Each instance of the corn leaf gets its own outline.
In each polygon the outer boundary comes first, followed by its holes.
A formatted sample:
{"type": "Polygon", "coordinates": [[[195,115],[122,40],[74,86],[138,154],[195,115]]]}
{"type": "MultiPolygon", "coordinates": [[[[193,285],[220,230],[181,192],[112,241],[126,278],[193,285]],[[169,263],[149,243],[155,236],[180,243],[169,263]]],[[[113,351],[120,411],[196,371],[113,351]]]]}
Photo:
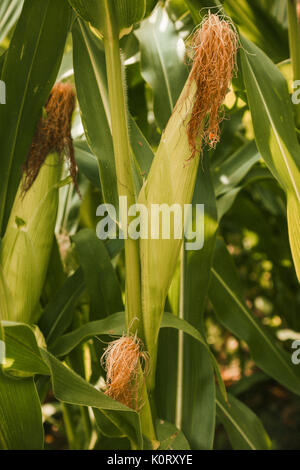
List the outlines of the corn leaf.
{"type": "MultiPolygon", "coordinates": [[[[101,186],[105,203],[113,204],[117,211],[119,204],[114,155],[110,125],[110,112],[108,98],[105,57],[103,46],[99,38],[92,34],[86,23],[79,19],[74,24],[72,31],[73,35],[74,55],[73,59],[76,88],[81,111],[81,115],[87,141],[91,150],[98,161],[101,186]],[[89,83],[88,88],[85,83],[89,83]]],[[[130,115],[129,117],[130,139],[135,163],[134,167],[136,179],[139,183],[137,190],[139,190],[143,179],[149,170],[153,157],[152,151],[147,141],[130,115]]],[[[95,166],[93,162],[93,176],[91,176],[91,168],[89,168],[89,177],[96,181],[95,166]]],[[[79,165],[85,155],[80,152],[79,157],[79,165]]],[[[87,159],[85,157],[85,169],[87,159]]]]}
{"type": "Polygon", "coordinates": [[[245,49],[241,51],[243,74],[252,116],[257,146],[268,167],[285,191],[287,196],[287,202],[288,220],[290,243],[297,275],[300,281],[300,160],[300,148],[296,136],[292,105],[285,79],[279,70],[263,52],[248,40],[241,38],[242,44],[245,49]]]}
{"type": "MultiPolygon", "coordinates": [[[[215,429],[215,390],[214,371],[209,352],[205,347],[189,337],[184,337],[184,364],[182,386],[182,428],[193,449],[212,449],[215,429]],[[197,367],[192,366],[195,357],[197,357],[197,367]]],[[[212,265],[215,245],[216,233],[218,226],[215,194],[209,167],[209,158],[206,153],[199,169],[196,184],[193,201],[194,204],[204,204],[205,209],[204,228],[204,245],[201,250],[193,251],[186,251],[186,257],[184,277],[184,307],[183,311],[185,320],[204,333],[203,320],[203,314],[207,299],[210,277],[209,273],[212,265]]]]}
{"type": "MultiPolygon", "coordinates": [[[[52,349],[53,353],[59,356],[63,356],[69,353],[77,346],[81,343],[97,335],[105,335],[109,334],[120,335],[126,330],[124,312],[112,314],[104,320],[93,321],[86,324],[73,331],[62,336],[58,339],[55,345],[52,349]]],[[[210,358],[214,366],[223,396],[226,396],[224,385],[220,376],[218,366],[214,357],[210,351],[203,337],[199,331],[187,322],[176,317],[172,314],[166,312],[163,317],[161,328],[173,328],[182,331],[202,344],[210,354],[210,358]]]]}
{"type": "MultiPolygon", "coordinates": [[[[141,447],[141,437],[139,429],[139,419],[137,414],[120,403],[110,398],[83,379],[78,375],[45,350],[38,347],[31,329],[27,325],[13,324],[4,322],[6,340],[11,362],[13,363],[14,373],[18,371],[20,376],[23,372],[36,370],[40,374],[47,375],[51,375],[54,393],[57,399],[63,402],[76,405],[89,406],[105,410],[104,412],[113,411],[113,419],[108,412],[109,419],[117,420],[118,423],[125,428],[124,432],[141,447]],[[21,359],[21,353],[25,353],[23,359],[21,359]],[[19,340],[19,345],[16,341],[17,337],[19,340]],[[119,410],[122,414],[118,415],[119,410]]],[[[35,404],[33,394],[31,390],[32,396],[30,399],[26,394],[28,400],[35,404]]],[[[0,397],[2,388],[1,387],[2,381],[0,375],[0,397]]],[[[36,429],[40,429],[35,421],[36,429]]],[[[3,386],[4,393],[7,389],[3,386]]],[[[4,426],[6,426],[6,420],[4,420],[4,426]]],[[[0,408],[0,417],[1,413],[1,399],[0,408]]],[[[15,379],[14,382],[19,383],[15,379]]]]}
{"type": "Polygon", "coordinates": [[[72,29],[73,41],[73,55],[74,71],[77,95],[80,107],[82,120],[88,144],[93,153],[98,159],[100,178],[104,201],[118,207],[118,200],[116,174],[112,139],[110,127],[110,119],[104,51],[100,41],[93,35],[87,25],[82,20],[77,19],[74,24],[72,29]]]}
{"type": "Polygon", "coordinates": [[[117,277],[116,273],[111,263],[110,257],[104,244],[96,235],[92,229],[83,229],[72,238],[75,244],[75,249],[78,255],[80,263],[84,272],[86,286],[90,297],[90,320],[97,320],[116,312],[123,311],[123,305],[121,289],[117,277]]]}
{"type": "Polygon", "coordinates": [[[253,141],[247,143],[240,148],[226,159],[226,160],[216,167],[213,173],[213,179],[216,195],[219,196],[227,192],[231,191],[234,187],[238,185],[250,170],[260,158],[255,142],[253,141]]]}
{"type": "MultiPolygon", "coordinates": [[[[84,272],[80,266],[74,274],[67,278],[65,282],[54,298],[47,305],[39,322],[39,326],[45,337],[48,345],[52,346],[57,339],[62,335],[72,322],[74,309],[85,288],[84,272]]],[[[123,248],[123,240],[116,239],[108,241],[105,245],[110,257],[112,258],[118,254],[123,248]]]]}
{"type": "Polygon", "coordinates": [[[76,162],[78,166],[80,172],[82,172],[94,186],[100,189],[101,187],[99,175],[99,171],[98,162],[97,158],[92,154],[86,141],[79,140],[74,142],[75,154],[76,162]]]}
{"type": "Polygon", "coordinates": [[[1,0],[0,3],[0,43],[4,39],[16,22],[19,16],[23,6],[23,0],[1,0]]]}
{"type": "Polygon", "coordinates": [[[234,0],[226,0],[224,4],[225,11],[240,28],[244,35],[267,53],[275,62],[279,62],[289,57],[289,53],[287,36],[285,30],[282,26],[270,12],[270,10],[263,9],[260,0],[252,0],[249,2],[246,0],[239,0],[238,2],[234,0]]]}
{"type": "Polygon", "coordinates": [[[293,364],[289,355],[277,345],[273,338],[248,309],[245,304],[240,283],[236,273],[233,261],[226,248],[223,242],[218,241],[215,252],[214,265],[212,269],[212,278],[209,292],[209,296],[219,321],[228,329],[239,338],[247,343],[254,361],[264,372],[295,393],[300,395],[300,382],[299,369],[293,364]]]}
{"type": "Polygon", "coordinates": [[[38,120],[57,75],[62,57],[71,17],[71,10],[66,2],[59,0],[46,0],[42,3],[38,0],[25,0],[24,6],[4,61],[1,78],[6,84],[7,105],[0,107],[0,131],[1,151],[0,170],[3,180],[0,189],[0,224],[2,234],[7,222],[21,176],[21,166],[24,162],[32,140],[38,120]]]}
{"type": "Polygon", "coordinates": [[[269,450],[271,447],[271,441],[262,424],[258,417],[244,404],[241,401],[229,394],[228,395],[228,404],[223,399],[218,392],[216,400],[218,417],[224,426],[233,448],[236,450],[269,450]]]}
{"type": "Polygon", "coordinates": [[[65,403],[76,405],[87,406],[99,409],[112,421],[117,421],[118,425],[124,429],[124,433],[134,441],[137,446],[142,449],[142,437],[140,431],[140,426],[138,414],[124,405],[112,399],[94,387],[70,369],[65,366],[51,354],[45,350],[41,350],[43,358],[50,368],[54,395],[59,400],[65,403]]]}
{"type": "Polygon", "coordinates": [[[146,12],[145,16],[148,16],[154,8],[155,6],[158,2],[158,0],[146,0],[146,12]]]}
{"type": "Polygon", "coordinates": [[[6,359],[2,369],[8,374],[12,375],[20,373],[30,376],[37,374],[48,374],[49,370],[43,359],[39,350],[33,330],[27,325],[19,323],[9,322],[2,321],[1,323],[4,328],[5,333],[6,355],[6,359]]]}
{"type": "Polygon", "coordinates": [[[41,450],[43,446],[44,437],[42,421],[42,415],[40,403],[33,379],[34,378],[20,379],[16,379],[6,376],[0,369],[0,449],[15,450],[41,450]]]}
{"type": "Polygon", "coordinates": [[[47,344],[49,345],[55,341],[70,325],[73,317],[74,308],[85,288],[83,271],[80,267],[74,274],[67,279],[55,297],[49,303],[45,308],[39,323],[39,325],[46,339],[47,344]]]}
{"type": "Polygon", "coordinates": [[[189,443],[185,436],[183,432],[178,429],[172,424],[166,421],[162,420],[158,420],[156,424],[156,428],[157,438],[160,443],[158,450],[189,450],[190,448],[189,443]]]}
{"type": "MultiPolygon", "coordinates": [[[[158,358],[156,372],[155,401],[157,408],[157,413],[160,418],[174,424],[176,420],[176,405],[177,395],[178,373],[178,349],[179,331],[175,329],[164,328],[160,330],[158,342],[158,358]],[[172,362],[172,368],[169,367],[172,362]]],[[[178,260],[176,268],[168,294],[166,308],[175,315],[179,317],[180,293],[180,279],[181,277],[180,260],[178,260]]]]}
{"type": "Polygon", "coordinates": [[[151,86],[154,96],[154,111],[157,122],[160,128],[164,129],[166,125],[182,89],[187,78],[188,72],[186,65],[184,63],[184,56],[185,50],[183,42],[166,12],[162,7],[158,6],[154,11],[151,17],[143,21],[140,27],[136,32],[141,48],[141,59],[142,75],[146,82],[151,86]]]}
{"type": "Polygon", "coordinates": [[[113,439],[116,438],[123,438],[127,436],[124,433],[124,428],[120,427],[119,428],[119,423],[115,422],[114,424],[103,412],[95,408],[93,408],[93,412],[96,422],[97,425],[102,435],[113,439]]]}

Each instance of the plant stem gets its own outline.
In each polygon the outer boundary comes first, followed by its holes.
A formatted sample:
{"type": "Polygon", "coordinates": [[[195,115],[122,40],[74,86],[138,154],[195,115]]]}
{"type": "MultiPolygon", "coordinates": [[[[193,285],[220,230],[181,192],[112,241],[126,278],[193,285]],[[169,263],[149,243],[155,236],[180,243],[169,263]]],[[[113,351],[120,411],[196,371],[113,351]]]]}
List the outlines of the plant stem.
{"type": "MultiPolygon", "coordinates": [[[[105,24],[104,44],[105,50],[110,105],[112,134],[117,176],[119,197],[124,195],[127,199],[127,208],[136,203],[132,171],[132,167],[131,150],[128,131],[126,98],[125,97],[119,41],[119,34],[116,20],[114,14],[114,6],[110,0],[104,0],[105,24]]],[[[139,245],[137,240],[133,240],[125,237],[126,303],[126,311],[127,329],[134,333],[138,330],[139,337],[143,337],[142,328],[140,276],[139,245]]],[[[124,228],[127,234],[127,227],[124,228]]]]}
{"type": "MultiPolygon", "coordinates": [[[[127,197],[127,208],[136,203],[136,201],[132,171],[132,167],[131,150],[129,138],[126,100],[123,79],[119,40],[119,33],[112,0],[103,0],[105,19],[104,44],[106,60],[107,74],[109,94],[111,118],[111,123],[118,187],[118,195],[127,197]]],[[[141,306],[141,288],[140,269],[139,246],[138,241],[125,237],[125,265],[126,287],[126,319],[128,332],[137,333],[139,337],[143,339],[142,311],[141,306]]],[[[140,412],[140,416],[142,431],[143,435],[149,439],[153,444],[156,439],[147,391],[145,386],[143,385],[141,392],[143,406],[140,412]]],[[[142,369],[139,373],[143,374],[142,369]]]]}
{"type": "Polygon", "coordinates": [[[141,396],[142,407],[139,413],[143,431],[143,434],[151,443],[152,448],[155,449],[156,440],[156,436],[152,418],[151,407],[149,402],[146,383],[144,378],[144,374],[142,370],[141,365],[139,365],[139,374],[141,378],[141,388],[139,394],[140,398],[141,396]]]}
{"type": "Polygon", "coordinates": [[[85,407],[81,406],[80,408],[80,412],[82,420],[85,437],[85,449],[88,449],[91,437],[91,425],[89,415],[89,411],[88,407],[85,407]]]}
{"type": "MultiPolygon", "coordinates": [[[[289,40],[290,52],[293,70],[293,75],[294,81],[300,80],[300,28],[297,15],[297,0],[287,0],[288,21],[289,25],[289,40]]],[[[296,121],[297,127],[300,127],[300,105],[295,105],[296,113],[296,121]]]]}
{"type": "Polygon", "coordinates": [[[61,403],[62,409],[63,418],[65,427],[66,434],[68,441],[70,450],[75,450],[76,448],[76,439],[75,434],[73,430],[72,420],[71,417],[69,405],[65,403],[61,403]]]}

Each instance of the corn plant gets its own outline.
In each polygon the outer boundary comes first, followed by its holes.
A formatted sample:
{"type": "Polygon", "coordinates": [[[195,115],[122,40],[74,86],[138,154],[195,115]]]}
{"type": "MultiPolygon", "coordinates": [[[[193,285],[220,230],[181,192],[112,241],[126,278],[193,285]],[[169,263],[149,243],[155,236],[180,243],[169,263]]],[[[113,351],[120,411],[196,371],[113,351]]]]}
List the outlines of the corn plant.
{"type": "Polygon", "coordinates": [[[300,223],[300,99],[300,15],[296,0],[160,0],[0,0],[0,89],[6,96],[0,100],[1,183],[0,192],[0,449],[40,449],[44,448],[160,450],[173,449],[280,449],[280,442],[243,396],[255,387],[275,386],[297,401],[300,394],[300,373],[296,341],[299,335],[300,223]],[[162,214],[165,208],[169,216],[169,238],[162,214]],[[234,379],[227,379],[236,364],[234,379]]]}

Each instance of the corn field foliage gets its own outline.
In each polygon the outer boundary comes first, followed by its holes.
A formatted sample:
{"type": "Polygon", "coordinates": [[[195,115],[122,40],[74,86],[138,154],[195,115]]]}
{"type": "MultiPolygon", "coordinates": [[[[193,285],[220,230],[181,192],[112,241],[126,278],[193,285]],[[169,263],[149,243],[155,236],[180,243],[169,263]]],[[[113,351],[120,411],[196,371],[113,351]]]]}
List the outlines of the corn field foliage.
{"type": "MultiPolygon", "coordinates": [[[[293,0],[0,0],[0,363],[0,449],[221,449],[264,450],[281,448],[278,435],[255,403],[246,399],[251,390],[275,390],[292,399],[299,418],[300,366],[297,354],[300,326],[300,106],[295,99],[300,78],[300,6],[293,0]],[[204,236],[202,249],[184,251],[182,240],[116,238],[100,239],[98,229],[102,216],[97,209],[103,202],[119,210],[121,196],[149,207],[153,204],[204,204],[204,236]]],[[[280,420],[280,434],[286,434],[288,424],[280,420]]]]}

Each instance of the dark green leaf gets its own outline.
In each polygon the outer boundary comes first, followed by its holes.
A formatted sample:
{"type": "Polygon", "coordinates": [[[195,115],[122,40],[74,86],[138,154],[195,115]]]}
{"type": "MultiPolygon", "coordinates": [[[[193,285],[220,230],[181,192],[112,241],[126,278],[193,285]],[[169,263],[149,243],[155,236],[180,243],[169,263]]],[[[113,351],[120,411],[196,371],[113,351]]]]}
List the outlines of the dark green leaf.
{"type": "MultiPolygon", "coordinates": [[[[214,371],[209,352],[205,347],[189,337],[184,337],[184,363],[182,388],[183,394],[182,428],[193,449],[211,449],[213,445],[215,426],[215,390],[214,371]],[[190,367],[197,356],[197,367],[190,367]]],[[[204,332],[203,321],[203,313],[206,303],[210,279],[209,273],[212,266],[216,235],[218,226],[215,195],[209,165],[209,158],[206,153],[198,171],[193,204],[204,204],[204,245],[202,249],[197,251],[186,251],[186,255],[184,290],[184,319],[195,327],[204,332]]]]}
{"type": "Polygon", "coordinates": [[[37,123],[57,75],[63,53],[70,22],[70,16],[71,10],[67,3],[60,0],[44,0],[41,4],[40,0],[25,0],[24,6],[5,59],[1,75],[1,79],[6,83],[6,97],[7,105],[0,107],[0,132],[1,150],[0,171],[3,180],[0,189],[0,225],[4,231],[15,196],[21,175],[21,167],[24,162],[34,134],[37,123]]]}
{"type": "Polygon", "coordinates": [[[157,422],[156,427],[157,437],[160,443],[159,450],[189,450],[190,448],[189,444],[187,440],[182,431],[178,430],[174,425],[165,421],[161,420],[157,422]]]}
{"type": "Polygon", "coordinates": [[[16,22],[19,16],[23,6],[23,0],[0,0],[0,43],[4,39],[16,22]]]}
{"type": "Polygon", "coordinates": [[[75,248],[79,258],[80,263],[84,272],[86,286],[90,299],[90,320],[94,320],[99,319],[116,312],[123,310],[123,305],[121,289],[114,269],[111,263],[110,257],[104,244],[96,235],[94,231],[90,229],[83,229],[72,238],[75,244],[75,248]]]}
{"type": "Polygon", "coordinates": [[[293,114],[292,102],[288,92],[287,83],[279,70],[261,50],[245,38],[241,38],[242,44],[244,48],[241,52],[243,74],[250,106],[257,146],[268,167],[285,191],[287,196],[287,204],[288,222],[290,243],[297,275],[300,281],[300,155],[300,149],[297,139],[293,114]]]}
{"type": "Polygon", "coordinates": [[[72,28],[73,40],[73,58],[76,89],[80,107],[82,120],[88,144],[98,161],[100,176],[101,186],[103,194],[104,202],[111,204],[117,209],[118,203],[117,183],[112,139],[110,127],[110,112],[108,98],[105,58],[102,42],[92,33],[85,22],[77,18],[72,28]]]}
{"type": "Polygon", "coordinates": [[[124,433],[142,449],[142,439],[140,431],[140,426],[138,414],[124,405],[112,399],[94,387],[70,369],[65,366],[53,356],[45,350],[41,350],[43,358],[47,363],[51,371],[52,382],[53,386],[53,391],[57,399],[63,402],[76,405],[87,406],[99,409],[113,422],[124,429],[124,433]]]}
{"type": "Polygon", "coordinates": [[[250,2],[246,0],[225,0],[224,5],[225,11],[240,28],[240,29],[247,38],[252,41],[262,49],[276,62],[279,62],[289,57],[288,41],[286,32],[283,27],[279,24],[269,10],[264,10],[261,6],[261,0],[251,0],[250,2]]]}
{"type": "Polygon", "coordinates": [[[73,350],[78,344],[95,336],[96,335],[121,335],[125,329],[125,322],[124,311],[119,313],[116,313],[102,320],[90,322],[75,330],[60,337],[52,348],[52,352],[57,356],[64,356],[73,350]]]}
{"type": "Polygon", "coordinates": [[[40,351],[37,345],[35,336],[33,330],[27,325],[19,323],[7,322],[1,322],[4,328],[5,334],[6,356],[6,360],[3,366],[3,369],[6,373],[20,375],[48,374],[49,371],[47,366],[41,356],[40,351]]]}
{"type": "Polygon", "coordinates": [[[142,75],[147,83],[152,87],[154,96],[154,111],[157,122],[161,129],[164,129],[166,125],[187,78],[188,71],[184,61],[185,50],[183,41],[179,36],[172,22],[169,18],[165,10],[161,7],[157,7],[151,17],[143,21],[136,33],[141,45],[141,57],[142,75]]]}
{"type": "Polygon", "coordinates": [[[0,369],[0,449],[17,450],[41,450],[43,447],[43,431],[41,407],[37,392],[32,378],[24,379],[14,379],[4,375],[0,369]]]}
{"type": "Polygon", "coordinates": [[[94,186],[100,189],[101,187],[99,173],[98,161],[96,157],[92,154],[86,142],[84,141],[75,141],[74,143],[76,163],[77,163],[80,172],[81,172],[85,175],[94,186]]]}
{"type": "Polygon", "coordinates": [[[244,404],[228,393],[228,403],[225,403],[219,393],[216,400],[217,408],[217,414],[225,428],[233,448],[236,450],[269,450],[271,447],[271,441],[258,417],[244,404]]]}
{"type": "Polygon", "coordinates": [[[278,347],[275,340],[259,322],[246,306],[243,298],[242,289],[236,273],[233,261],[226,248],[223,242],[218,241],[215,253],[214,266],[212,270],[212,277],[210,289],[210,299],[219,320],[225,327],[231,331],[239,338],[245,341],[249,347],[255,363],[266,373],[275,379],[280,383],[298,395],[300,394],[300,386],[299,369],[293,365],[290,356],[282,349],[278,347]]]}
{"type": "Polygon", "coordinates": [[[68,327],[71,323],[75,306],[79,299],[85,288],[83,271],[79,268],[74,274],[67,279],[55,298],[47,305],[40,320],[39,325],[46,339],[48,345],[54,342],[56,338],[62,334],[68,327]]]}

